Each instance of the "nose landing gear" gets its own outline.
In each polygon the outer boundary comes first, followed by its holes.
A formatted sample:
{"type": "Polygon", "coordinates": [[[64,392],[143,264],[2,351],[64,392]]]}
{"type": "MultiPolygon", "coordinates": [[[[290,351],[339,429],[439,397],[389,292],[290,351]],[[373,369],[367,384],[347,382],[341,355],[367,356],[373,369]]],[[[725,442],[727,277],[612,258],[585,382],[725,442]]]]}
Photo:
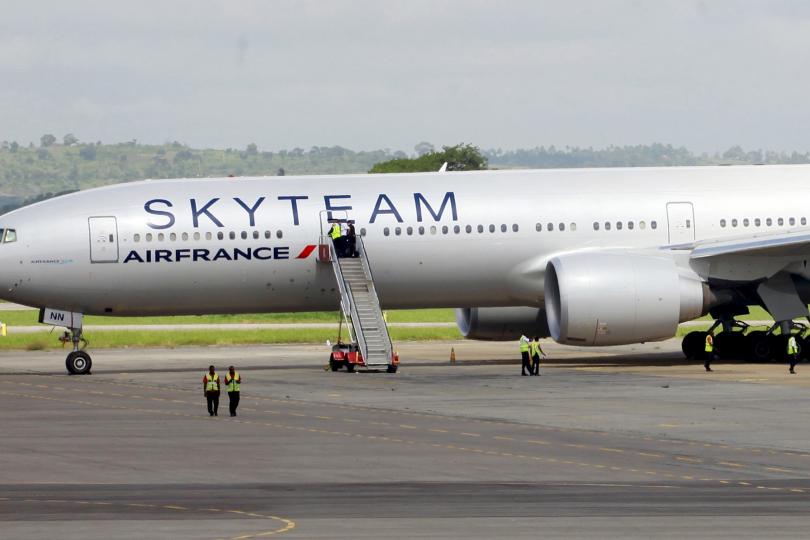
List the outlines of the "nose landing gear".
{"type": "Polygon", "coordinates": [[[72,343],[73,351],[68,354],[66,360],[66,367],[68,372],[72,375],[82,375],[89,374],[92,366],[92,360],[89,354],[83,350],[87,346],[88,342],[82,337],[82,328],[71,328],[62,339],[63,343],[68,342],[72,343]]]}

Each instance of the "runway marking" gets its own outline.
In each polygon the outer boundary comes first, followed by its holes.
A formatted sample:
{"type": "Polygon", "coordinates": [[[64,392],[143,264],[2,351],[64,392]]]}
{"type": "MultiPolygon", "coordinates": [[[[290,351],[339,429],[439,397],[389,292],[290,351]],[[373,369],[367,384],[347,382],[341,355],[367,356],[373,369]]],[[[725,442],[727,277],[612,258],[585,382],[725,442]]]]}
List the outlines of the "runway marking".
{"type": "Polygon", "coordinates": [[[164,509],[182,512],[226,512],[265,520],[278,521],[282,526],[276,529],[230,537],[222,540],[244,540],[275,535],[290,531],[296,527],[296,523],[289,519],[277,516],[246,512],[239,510],[225,510],[208,508],[202,509],[195,509],[174,505],[156,505],[152,504],[77,500],[37,499],[14,499],[3,497],[0,502],[21,502],[30,503],[71,504],[86,506],[110,506],[164,509]]]}
{"type": "Polygon", "coordinates": [[[736,468],[742,468],[745,466],[744,465],[737,463],[733,462],[719,461],[717,463],[721,465],[723,465],[736,468]]]}
{"type": "Polygon", "coordinates": [[[660,454],[645,452],[637,451],[634,453],[641,456],[657,458],[661,458],[665,457],[664,455],[660,454]]]}
{"type": "Polygon", "coordinates": [[[400,424],[399,427],[405,429],[411,429],[415,430],[418,429],[417,426],[410,425],[404,424],[400,424]]]}
{"type": "Polygon", "coordinates": [[[617,449],[611,448],[603,447],[598,449],[604,452],[624,453],[625,451],[621,449],[617,449]]]}
{"type": "MultiPolygon", "coordinates": [[[[208,417],[172,411],[146,409],[124,406],[94,403],[81,400],[73,400],[37,395],[8,392],[0,392],[5,395],[85,405],[96,408],[101,407],[179,417],[210,421],[208,417]]],[[[306,432],[355,437],[373,440],[378,439],[390,442],[402,443],[425,446],[433,446],[431,443],[395,438],[326,430],[319,430],[306,427],[271,423],[258,423],[268,427],[306,432]]],[[[466,451],[508,457],[518,457],[522,459],[526,459],[523,454],[516,454],[509,452],[502,452],[489,454],[489,451],[448,445],[442,447],[453,450],[466,451]]],[[[611,466],[610,470],[633,472],[647,475],[674,476],[668,473],[657,471],[639,471],[635,469],[611,466]]],[[[585,467],[606,468],[595,464],[565,460],[561,460],[560,463],[585,467]]],[[[532,456],[528,459],[550,463],[559,462],[555,458],[532,456]]],[[[232,422],[246,424],[254,424],[255,422],[247,420],[232,420],[232,422]]],[[[570,444],[566,446],[582,448],[587,448],[587,445],[577,444],[570,444]]],[[[541,444],[548,444],[547,441],[532,440],[523,442],[533,442],[541,444]]],[[[746,482],[738,482],[739,485],[751,486],[746,482]]],[[[724,481],[707,479],[709,481],[723,482],[724,481]]],[[[474,436],[480,437],[480,434],[467,434],[474,436]]],[[[389,423],[383,422],[382,424],[389,425],[389,423]]]]}
{"type": "Polygon", "coordinates": [[[431,428],[433,429],[429,429],[429,431],[437,433],[448,433],[448,430],[441,429],[437,428],[431,428]]]}
{"type": "Polygon", "coordinates": [[[493,436],[493,439],[500,440],[512,441],[516,440],[512,437],[504,436],[493,436]]]}
{"type": "Polygon", "coordinates": [[[698,458],[687,457],[683,456],[675,456],[675,459],[679,461],[687,462],[692,463],[703,463],[703,460],[698,458]]]}
{"type": "Polygon", "coordinates": [[[480,437],[481,435],[476,433],[464,432],[459,432],[459,435],[467,436],[472,437],[480,437]]]}
{"type": "MultiPolygon", "coordinates": [[[[528,425],[511,422],[462,418],[434,413],[389,410],[386,414],[427,418],[434,419],[451,419],[455,422],[461,421],[480,424],[497,425],[541,431],[562,432],[577,432],[607,435],[605,431],[575,430],[557,428],[550,426],[528,425]]],[[[348,410],[380,412],[379,408],[354,405],[310,402],[289,398],[284,399],[259,396],[254,396],[249,399],[296,405],[336,408],[348,410]]],[[[105,384],[165,391],[167,390],[193,393],[193,390],[171,387],[164,387],[117,380],[106,380],[95,377],[91,384],[105,384]]],[[[654,440],[670,444],[680,444],[693,445],[694,443],[673,439],[655,438],[647,436],[635,436],[627,434],[612,434],[630,440],[643,440],[650,441],[654,440]]],[[[762,450],[752,448],[736,447],[724,444],[703,443],[704,447],[713,448],[730,449],[741,452],[750,452],[760,454],[762,450]]],[[[793,457],[810,458],[810,453],[783,451],[776,452],[771,450],[770,453],[793,457]]],[[[32,386],[32,384],[5,380],[4,384],[32,386]]],[[[661,427],[682,427],[676,424],[660,424],[661,427]]],[[[90,384],[92,382],[75,379],[80,384],[90,384]]],[[[54,389],[66,390],[67,388],[53,385],[54,389]]],[[[34,377],[45,377],[45,375],[29,374],[34,377]]],[[[337,397],[341,394],[329,394],[329,397],[337,397]]],[[[122,373],[118,376],[132,376],[126,373],[122,373]]],[[[119,397],[124,397],[119,394],[110,394],[119,397]]],[[[139,398],[142,396],[128,396],[134,398],[139,398]]]]}
{"type": "Polygon", "coordinates": [[[766,470],[776,472],[793,473],[794,471],[787,469],[786,469],[779,467],[769,466],[771,467],[765,467],[766,470]]]}

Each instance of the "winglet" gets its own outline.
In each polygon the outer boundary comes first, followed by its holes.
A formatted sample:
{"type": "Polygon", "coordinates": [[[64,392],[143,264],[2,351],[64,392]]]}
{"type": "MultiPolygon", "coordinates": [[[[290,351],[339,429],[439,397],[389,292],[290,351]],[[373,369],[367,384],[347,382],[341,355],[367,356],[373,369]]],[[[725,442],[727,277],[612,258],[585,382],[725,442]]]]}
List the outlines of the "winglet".
{"type": "Polygon", "coordinates": [[[442,166],[440,168],[438,172],[446,172],[448,164],[448,162],[444,162],[442,166]]]}

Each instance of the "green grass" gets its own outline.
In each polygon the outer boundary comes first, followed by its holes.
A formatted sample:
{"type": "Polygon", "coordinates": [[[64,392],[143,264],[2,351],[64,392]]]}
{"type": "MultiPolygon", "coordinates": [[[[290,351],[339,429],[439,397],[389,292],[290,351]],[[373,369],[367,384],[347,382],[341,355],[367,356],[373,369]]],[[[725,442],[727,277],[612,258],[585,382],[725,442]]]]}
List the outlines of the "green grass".
{"type": "MultiPolygon", "coordinates": [[[[161,316],[151,317],[130,317],[86,316],[84,320],[84,325],[132,325],[155,324],[222,324],[253,323],[338,323],[338,312],[303,312],[296,313],[245,314],[225,315],[181,316],[165,317],[161,316]]],[[[388,312],[388,322],[455,322],[454,309],[421,309],[419,310],[392,310],[388,312]]],[[[30,326],[38,324],[38,312],[33,310],[22,310],[18,311],[0,311],[0,320],[10,326],[30,326]]]]}
{"type": "MultiPolygon", "coordinates": [[[[327,339],[335,341],[337,337],[337,329],[327,329],[236,330],[221,332],[214,332],[202,330],[154,331],[110,331],[85,333],[85,337],[90,341],[90,349],[140,347],[162,347],[203,346],[249,344],[305,343],[312,344],[324,344],[327,339]]],[[[63,345],[57,340],[60,332],[44,332],[40,333],[13,334],[0,338],[0,350],[12,350],[16,349],[39,350],[61,349],[63,345]]],[[[456,328],[391,328],[390,332],[396,348],[396,342],[403,341],[454,340],[462,337],[456,328]]]]}

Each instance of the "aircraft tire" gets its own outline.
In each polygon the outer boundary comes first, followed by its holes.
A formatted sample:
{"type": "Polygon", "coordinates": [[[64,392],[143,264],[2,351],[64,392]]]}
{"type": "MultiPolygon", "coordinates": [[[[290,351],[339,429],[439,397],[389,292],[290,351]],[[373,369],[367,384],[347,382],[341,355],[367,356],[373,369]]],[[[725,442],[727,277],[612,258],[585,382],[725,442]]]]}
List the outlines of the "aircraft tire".
{"type": "Polygon", "coordinates": [[[347,361],[346,364],[346,368],[348,373],[353,373],[355,370],[355,364],[352,363],[347,361]]]}
{"type": "Polygon", "coordinates": [[[698,331],[694,331],[687,334],[682,341],[682,350],[687,359],[697,359],[702,358],[706,332],[698,331]]]}
{"type": "Polygon", "coordinates": [[[396,373],[398,368],[398,366],[394,365],[388,365],[387,368],[387,373],[396,373]]]}
{"type": "Polygon", "coordinates": [[[736,359],[744,354],[746,343],[745,334],[739,332],[720,332],[714,339],[715,350],[719,358],[724,359],[736,359]]]}
{"type": "Polygon", "coordinates": [[[83,351],[73,351],[66,357],[66,368],[71,375],[82,375],[89,374],[92,366],[92,361],[90,355],[83,351]]]}
{"type": "Polygon", "coordinates": [[[799,357],[801,360],[806,361],[810,360],[810,337],[805,337],[805,338],[797,340],[800,348],[799,357]]]}
{"type": "Polygon", "coordinates": [[[748,353],[748,360],[755,362],[766,362],[770,360],[771,356],[771,343],[768,337],[764,331],[755,331],[750,333],[746,336],[748,353]]]}

